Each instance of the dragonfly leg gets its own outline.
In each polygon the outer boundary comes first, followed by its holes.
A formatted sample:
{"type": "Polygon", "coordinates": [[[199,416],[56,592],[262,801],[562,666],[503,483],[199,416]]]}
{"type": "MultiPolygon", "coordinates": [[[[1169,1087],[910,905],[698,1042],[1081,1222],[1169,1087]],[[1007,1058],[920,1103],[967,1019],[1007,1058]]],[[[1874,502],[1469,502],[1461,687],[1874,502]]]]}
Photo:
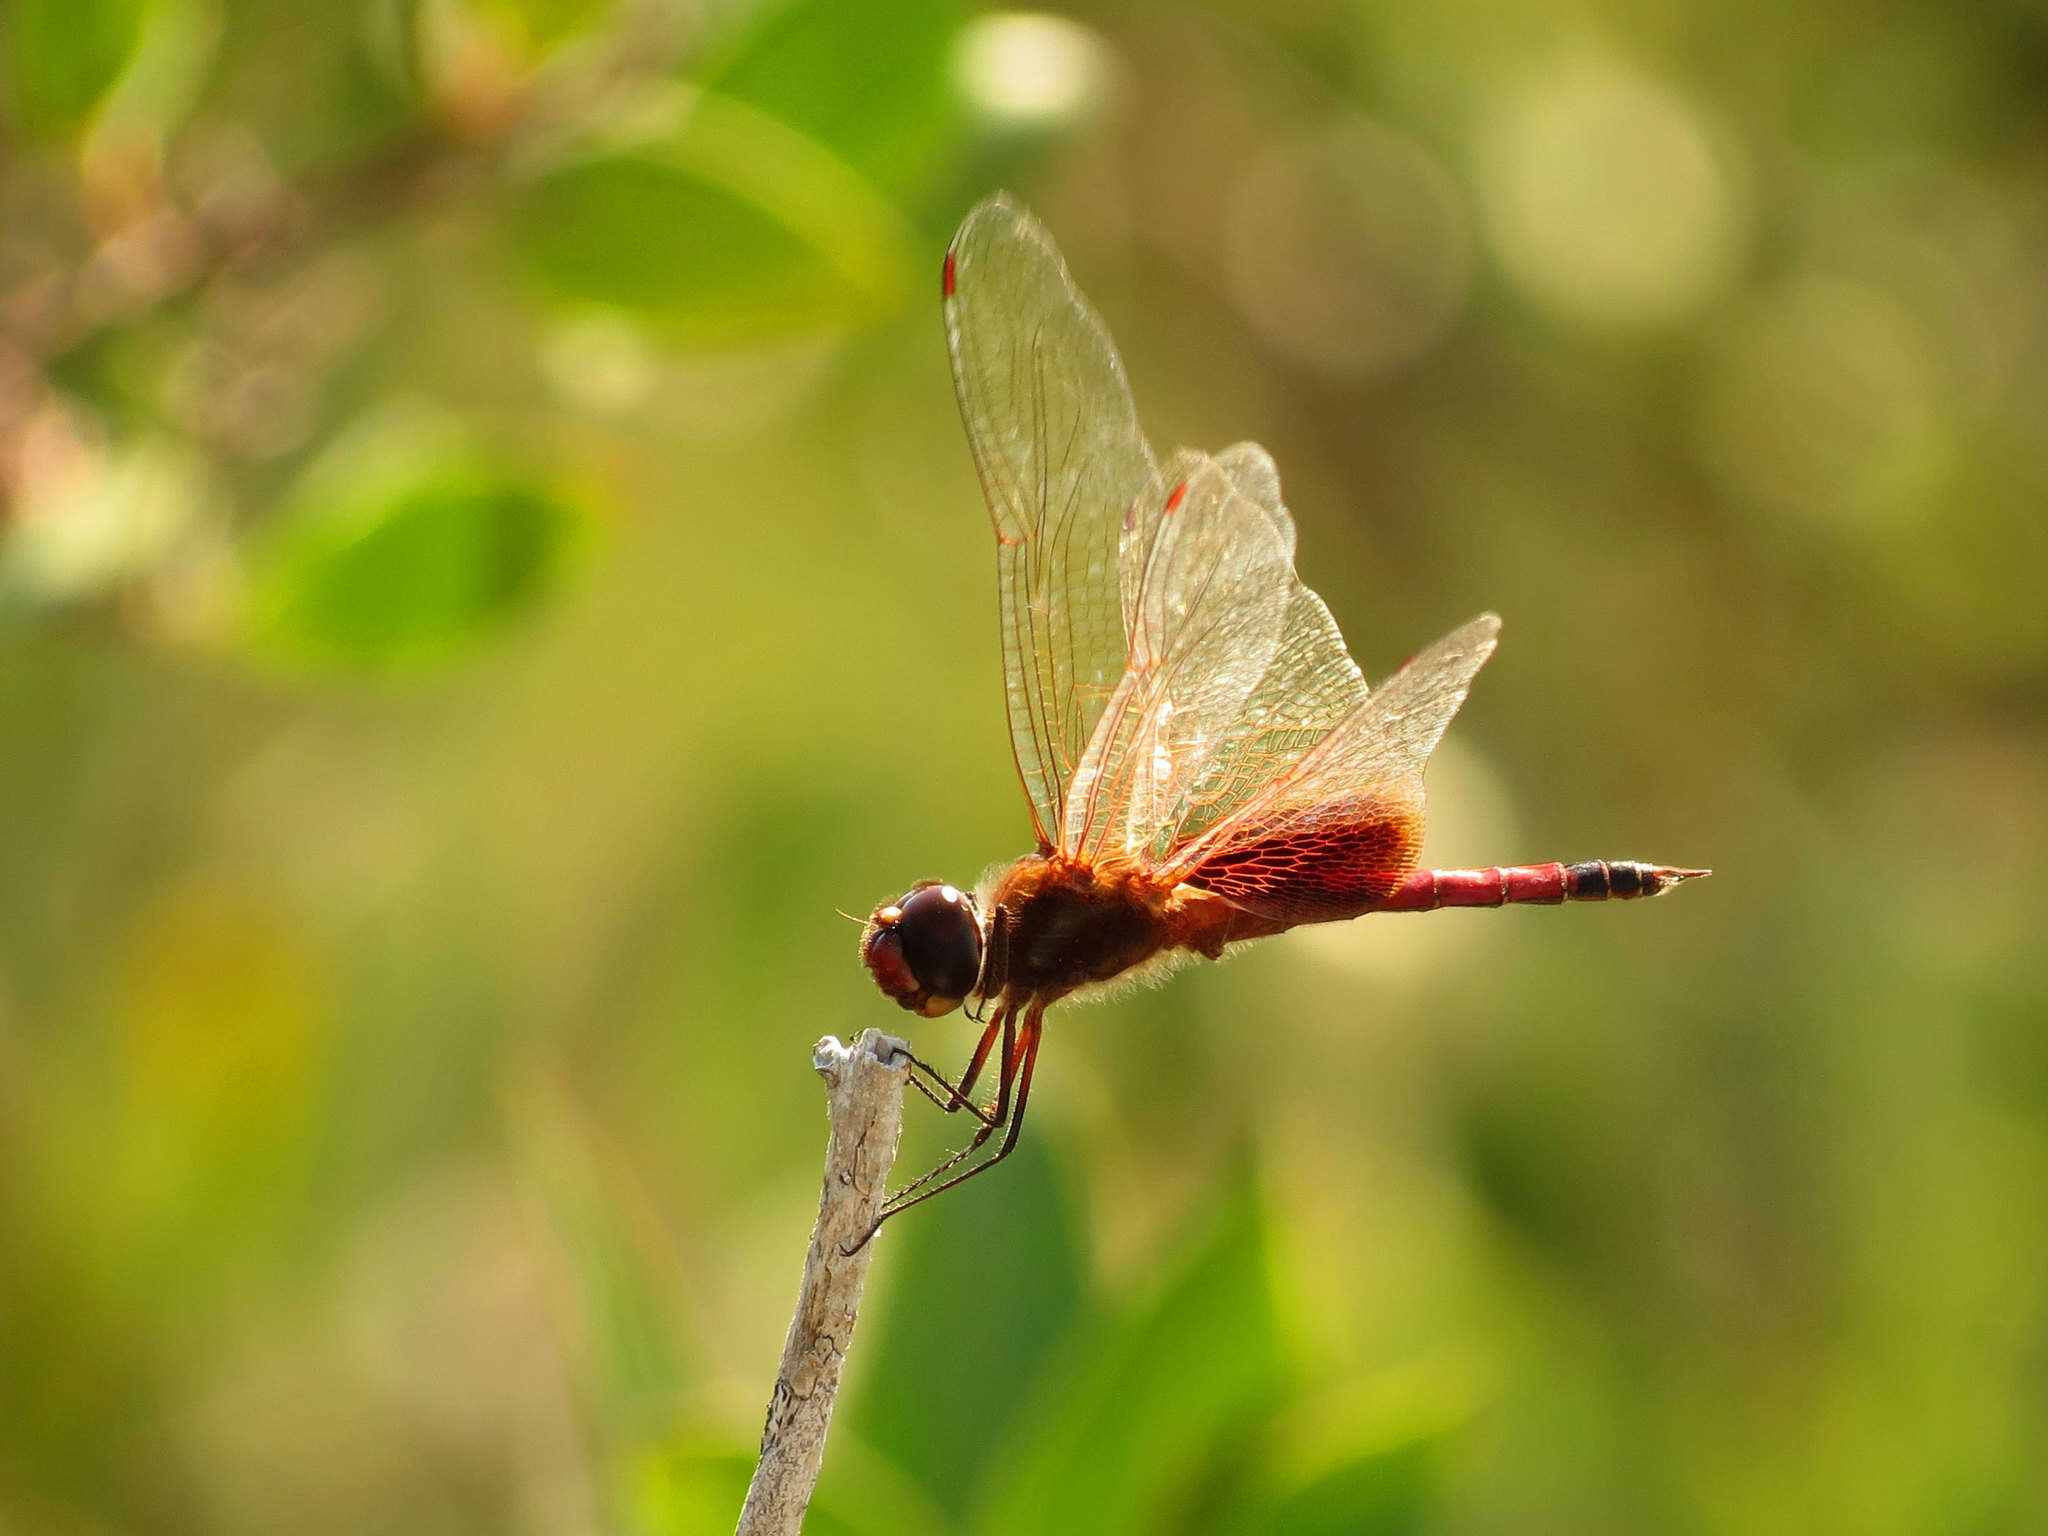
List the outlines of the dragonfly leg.
{"type": "Polygon", "coordinates": [[[913,1071],[921,1069],[940,1087],[947,1091],[947,1098],[942,1102],[928,1092],[941,1109],[949,1114],[965,1107],[986,1124],[989,1120],[989,1113],[973,1103],[971,1095],[993,1046],[1008,1007],[998,1004],[998,1014],[986,1026],[958,1085],[951,1084],[941,1073],[912,1056],[913,1071]]]}
{"type": "Polygon", "coordinates": [[[1012,1049],[1006,1044],[1002,1091],[999,1096],[998,1122],[1007,1120],[1007,1131],[998,1150],[989,1157],[927,1189],[922,1187],[970,1156],[992,1133],[994,1126],[985,1126],[971,1145],[900,1192],[884,1208],[873,1229],[860,1240],[864,1244],[887,1218],[955,1187],[997,1165],[1015,1149],[1022,1128],[1041,1035],[1042,1004],[1032,1004],[1012,1049]],[[1015,1111],[1008,1114],[1010,1079],[1015,1078],[1015,1111]]]}
{"type": "Polygon", "coordinates": [[[1002,1024],[1001,1013],[986,1026],[959,1084],[955,1085],[936,1069],[912,1054],[910,1079],[914,1086],[941,1110],[949,1114],[965,1109],[985,1125],[992,1125],[991,1112],[974,1103],[971,1095],[1002,1024]]]}
{"type": "Polygon", "coordinates": [[[994,1166],[1013,1151],[1020,1132],[1040,1038],[1043,1005],[1032,1004],[1020,1032],[1011,1032],[1012,1015],[1005,1014],[1004,1046],[1000,1066],[998,1096],[992,1120],[985,1122],[969,1144],[892,1196],[873,1225],[846,1253],[858,1252],[888,1218],[933,1197],[994,1166]],[[924,1188],[971,1157],[1006,1122],[1008,1130],[997,1153],[929,1188],[924,1188]],[[1010,1111],[1013,1085],[1015,1090],[1015,1110],[1010,1111]]]}
{"type": "MultiPolygon", "coordinates": [[[[911,1194],[959,1165],[983,1145],[1003,1123],[1007,1116],[1015,1064],[1015,1040],[1014,1017],[1007,1009],[1003,1016],[989,1025],[989,1035],[1000,1028],[1003,1036],[1003,1055],[999,1070],[997,1102],[985,1111],[976,1106],[975,1113],[980,1123],[977,1132],[966,1146],[956,1151],[938,1165],[899,1190],[885,1204],[883,1219],[911,1194]]],[[[978,1073],[981,1052],[977,1052],[977,1061],[971,1065],[971,1071],[978,1073]]]]}

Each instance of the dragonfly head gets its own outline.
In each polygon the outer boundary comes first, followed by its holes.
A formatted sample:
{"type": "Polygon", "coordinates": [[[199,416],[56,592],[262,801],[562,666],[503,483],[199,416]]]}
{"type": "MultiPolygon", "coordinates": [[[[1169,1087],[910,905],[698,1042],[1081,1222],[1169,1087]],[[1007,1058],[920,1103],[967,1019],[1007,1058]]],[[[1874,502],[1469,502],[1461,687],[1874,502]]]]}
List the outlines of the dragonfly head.
{"type": "Polygon", "coordinates": [[[981,968],[984,935],[972,895],[936,881],[920,883],[899,900],[877,908],[862,930],[861,957],[884,994],[920,1016],[935,1018],[955,1010],[975,988],[981,968]]]}

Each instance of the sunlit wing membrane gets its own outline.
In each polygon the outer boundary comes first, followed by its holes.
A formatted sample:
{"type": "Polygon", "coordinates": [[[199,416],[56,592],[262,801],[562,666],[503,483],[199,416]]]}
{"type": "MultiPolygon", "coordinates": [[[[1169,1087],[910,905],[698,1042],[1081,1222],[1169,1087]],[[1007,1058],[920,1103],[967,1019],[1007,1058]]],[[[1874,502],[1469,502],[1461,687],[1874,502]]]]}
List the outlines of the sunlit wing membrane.
{"type": "MultiPolygon", "coordinates": [[[[1240,808],[1288,769],[1359,706],[1369,693],[1364,678],[1350,656],[1336,624],[1320,597],[1296,579],[1289,563],[1287,603],[1280,642],[1263,676],[1242,701],[1236,718],[1226,727],[1200,775],[1182,777],[1180,799],[1155,828],[1144,861],[1155,866],[1240,808]]],[[[1264,508],[1282,532],[1291,563],[1295,528],[1281,501],[1278,474],[1269,455],[1255,443],[1230,447],[1216,457],[1242,491],[1264,508]]]]}
{"type": "Polygon", "coordinates": [[[1104,708],[1125,672],[1126,642],[1118,573],[1119,547],[1127,513],[1154,482],[1154,462],[1139,427],[1123,368],[1105,328],[1076,289],[1055,246],[1033,219],[1006,196],[979,204],[962,225],[945,260],[946,326],[962,415],[998,540],[1000,610],[1007,704],[1014,754],[1042,846],[1063,848],[1069,790],[1104,708]]]}
{"type": "Polygon", "coordinates": [[[1187,883],[1223,897],[1240,908],[1289,925],[1355,917],[1396,892],[1419,861],[1424,826],[1419,777],[1405,783],[1378,786],[1352,799],[1329,801],[1258,821],[1258,839],[1235,844],[1209,857],[1186,875],[1187,883]]]}
{"type": "MultiPolygon", "coordinates": [[[[1245,796],[1228,816],[1212,819],[1207,830],[1171,851],[1158,868],[1166,877],[1183,879],[1204,864],[1225,860],[1232,852],[1252,848],[1301,823],[1303,813],[1322,806],[1410,806],[1419,824],[1423,767],[1466,697],[1472,679],[1496,646],[1500,620],[1486,613],[1434,643],[1367,697],[1290,766],[1267,779],[1264,787],[1245,796]]],[[[1411,860],[1420,847],[1404,852],[1411,860]]]]}
{"type": "Polygon", "coordinates": [[[1291,524],[1244,492],[1222,463],[1204,454],[1181,450],[1159,476],[1166,488],[1135,507],[1122,549],[1129,664],[1100,720],[1071,786],[1065,826],[1067,847],[1101,864],[1138,859],[1229,742],[1228,733],[1280,648],[1293,590],[1291,524]]]}

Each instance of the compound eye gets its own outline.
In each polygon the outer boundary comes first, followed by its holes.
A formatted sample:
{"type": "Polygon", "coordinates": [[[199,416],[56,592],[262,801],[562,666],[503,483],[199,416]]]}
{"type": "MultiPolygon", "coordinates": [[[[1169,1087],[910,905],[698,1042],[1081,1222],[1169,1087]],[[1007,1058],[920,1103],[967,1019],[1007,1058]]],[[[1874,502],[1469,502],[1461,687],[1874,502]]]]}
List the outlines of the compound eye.
{"type": "Polygon", "coordinates": [[[982,932],[972,898],[952,886],[935,884],[916,889],[899,904],[901,915],[898,927],[903,957],[913,976],[934,1001],[945,1000],[949,1011],[973,991],[981,972],[982,932]]]}

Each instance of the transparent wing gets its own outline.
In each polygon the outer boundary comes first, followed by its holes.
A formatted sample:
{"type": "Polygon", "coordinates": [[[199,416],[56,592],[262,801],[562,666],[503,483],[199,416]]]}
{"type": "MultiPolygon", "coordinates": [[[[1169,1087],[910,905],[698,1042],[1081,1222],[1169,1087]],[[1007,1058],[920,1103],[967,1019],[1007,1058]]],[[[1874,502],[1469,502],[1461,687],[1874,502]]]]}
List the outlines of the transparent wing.
{"type": "Polygon", "coordinates": [[[1153,864],[1221,822],[1280,777],[1367,698],[1368,688],[1323,600],[1293,576],[1294,528],[1281,500],[1278,474],[1269,455],[1259,445],[1243,442],[1216,456],[1242,492],[1261,506],[1283,534],[1288,560],[1286,605],[1279,642],[1262,677],[1241,702],[1236,716],[1223,730],[1199,777],[1184,777],[1181,800],[1155,831],[1146,855],[1153,864]]]}
{"type": "Polygon", "coordinates": [[[999,196],[973,210],[956,236],[945,265],[946,323],[962,412],[997,536],[1006,693],[1014,753],[1042,846],[1106,862],[1129,860],[1174,877],[1300,824],[1303,811],[1372,799],[1413,805],[1418,836],[1422,768],[1492,646],[1498,621],[1487,615],[1423,652],[1377,694],[1370,694],[1326,607],[1293,573],[1294,532],[1270,457],[1246,443],[1212,457],[1183,451],[1161,473],[1142,435],[1118,354],[1045,232],[1014,202],[999,196]]]}
{"type": "Polygon", "coordinates": [[[1180,848],[1255,800],[1363,703],[1369,693],[1325,605],[1293,572],[1295,534],[1270,456],[1246,442],[1213,457],[1183,450],[1165,467],[1156,490],[1127,519],[1121,562],[1130,667],[1097,727],[1068,803],[1066,836],[1075,849],[1101,863],[1122,859],[1157,870],[1180,848]]]}
{"type": "Polygon", "coordinates": [[[1345,717],[1278,772],[1262,773],[1254,763],[1252,776],[1263,782],[1240,796],[1228,814],[1209,817],[1205,829],[1165,851],[1154,865],[1164,877],[1183,879],[1202,866],[1299,828],[1304,814],[1318,807],[1374,802],[1412,804],[1419,828],[1423,767],[1467,695],[1471,681],[1496,646],[1500,620],[1486,613],[1432,644],[1374,692],[1360,699],[1345,717]]]}
{"type": "Polygon", "coordinates": [[[1280,648],[1293,586],[1291,525],[1283,514],[1246,493],[1226,466],[1210,456],[1182,449],[1168,464],[1157,488],[1134,508],[1123,541],[1123,600],[1129,662],[1075,773],[1066,809],[1065,846],[1101,864],[1141,859],[1162,826],[1171,825],[1192,786],[1199,783],[1280,648]]]}
{"type": "Polygon", "coordinates": [[[1098,721],[1125,671],[1127,648],[1117,564],[1126,518],[1154,482],[1156,468],[1139,426],[1123,369],[1106,329],[1076,289],[1052,240],[1028,213],[1006,196],[995,197],[970,212],[947,253],[944,278],[946,322],[957,396],[998,542],[999,594],[1007,708],[1014,754],[1042,847],[1063,849],[1068,794],[1098,721]]]}

